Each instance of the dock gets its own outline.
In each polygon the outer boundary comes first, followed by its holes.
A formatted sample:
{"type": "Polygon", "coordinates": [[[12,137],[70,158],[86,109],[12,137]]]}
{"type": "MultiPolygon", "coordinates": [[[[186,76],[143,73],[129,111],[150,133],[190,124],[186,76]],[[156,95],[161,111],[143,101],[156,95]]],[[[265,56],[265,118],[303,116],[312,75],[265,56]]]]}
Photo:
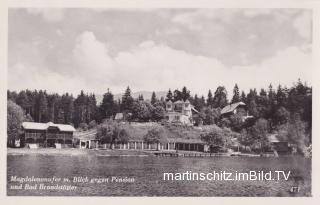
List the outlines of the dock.
{"type": "Polygon", "coordinates": [[[168,152],[154,152],[153,154],[158,157],[208,157],[225,156],[229,156],[228,154],[224,153],[198,153],[194,152],[190,153],[184,153],[168,152]]]}

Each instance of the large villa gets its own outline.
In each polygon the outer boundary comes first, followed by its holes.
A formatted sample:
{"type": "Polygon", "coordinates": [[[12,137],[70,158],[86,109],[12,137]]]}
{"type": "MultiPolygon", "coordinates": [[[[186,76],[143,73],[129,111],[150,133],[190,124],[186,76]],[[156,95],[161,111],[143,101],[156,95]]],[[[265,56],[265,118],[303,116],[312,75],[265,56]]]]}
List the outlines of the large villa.
{"type": "Polygon", "coordinates": [[[193,124],[193,120],[192,117],[193,113],[199,113],[194,107],[188,100],[185,101],[179,100],[175,102],[173,102],[169,100],[169,101],[166,102],[166,111],[165,118],[167,122],[172,123],[181,123],[187,125],[191,125],[193,124]]]}

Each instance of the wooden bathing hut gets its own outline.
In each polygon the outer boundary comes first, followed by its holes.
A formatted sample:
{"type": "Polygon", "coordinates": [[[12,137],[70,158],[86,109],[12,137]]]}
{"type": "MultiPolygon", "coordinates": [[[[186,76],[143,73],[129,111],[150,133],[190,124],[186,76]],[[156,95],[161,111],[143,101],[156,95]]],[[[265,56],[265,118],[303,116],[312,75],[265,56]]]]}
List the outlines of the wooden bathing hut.
{"type": "Polygon", "coordinates": [[[59,147],[72,147],[72,143],[73,135],[75,129],[73,126],[65,124],[55,124],[51,122],[46,123],[24,122],[22,124],[23,135],[22,136],[22,146],[28,145],[40,147],[57,147],[59,144],[59,147]]]}

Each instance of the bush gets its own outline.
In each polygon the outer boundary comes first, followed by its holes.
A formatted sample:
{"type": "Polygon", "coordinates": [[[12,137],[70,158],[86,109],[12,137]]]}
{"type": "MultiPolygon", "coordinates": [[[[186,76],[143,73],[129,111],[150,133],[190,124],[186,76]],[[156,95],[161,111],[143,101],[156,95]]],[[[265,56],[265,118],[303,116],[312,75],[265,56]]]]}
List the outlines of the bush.
{"type": "Polygon", "coordinates": [[[94,120],[90,122],[88,126],[89,129],[92,129],[96,127],[97,125],[96,121],[94,120]]]}
{"type": "Polygon", "coordinates": [[[8,138],[7,140],[9,145],[15,146],[14,145],[14,140],[19,139],[19,135],[21,134],[21,125],[25,118],[24,112],[22,108],[18,105],[10,100],[9,99],[7,106],[7,134],[8,138]]]}
{"type": "Polygon", "coordinates": [[[122,124],[112,120],[107,120],[102,123],[102,124],[98,126],[97,131],[97,138],[106,143],[110,143],[110,149],[112,146],[112,144],[119,143],[127,143],[129,139],[129,133],[126,129],[122,124]]]}
{"type": "Polygon", "coordinates": [[[80,123],[79,125],[79,129],[83,131],[87,131],[88,129],[88,124],[83,122],[84,123],[80,123]]]}
{"type": "Polygon", "coordinates": [[[153,128],[150,130],[148,130],[147,134],[143,137],[144,141],[148,143],[162,143],[167,142],[167,138],[166,137],[163,129],[159,128],[153,128]]]}

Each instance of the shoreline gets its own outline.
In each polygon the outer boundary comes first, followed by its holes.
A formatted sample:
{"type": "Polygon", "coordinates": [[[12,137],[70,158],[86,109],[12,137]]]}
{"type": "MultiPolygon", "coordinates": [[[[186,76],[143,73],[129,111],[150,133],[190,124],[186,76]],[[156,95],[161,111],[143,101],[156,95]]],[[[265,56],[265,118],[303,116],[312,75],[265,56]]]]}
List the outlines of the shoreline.
{"type": "Polygon", "coordinates": [[[203,157],[207,158],[208,157],[269,157],[277,158],[274,156],[270,156],[251,153],[207,153],[191,151],[172,151],[142,150],[125,150],[113,149],[115,150],[107,149],[90,149],[68,148],[59,149],[51,148],[40,148],[36,149],[22,148],[7,148],[7,156],[28,155],[56,156],[83,156],[94,155],[98,157],[151,157],[149,156],[158,157],[203,157]]]}

